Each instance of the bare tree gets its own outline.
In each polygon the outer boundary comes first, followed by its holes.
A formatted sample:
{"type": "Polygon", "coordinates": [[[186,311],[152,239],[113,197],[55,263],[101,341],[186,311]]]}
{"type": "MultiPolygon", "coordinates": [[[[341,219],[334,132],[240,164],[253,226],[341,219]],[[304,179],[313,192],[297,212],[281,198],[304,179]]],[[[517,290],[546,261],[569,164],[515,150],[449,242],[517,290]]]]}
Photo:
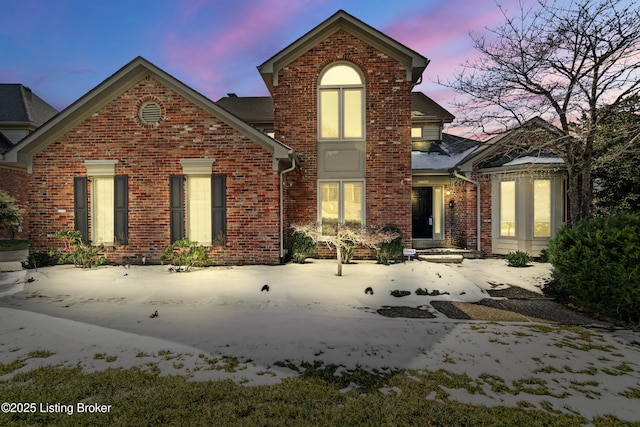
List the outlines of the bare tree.
{"type": "Polygon", "coordinates": [[[366,228],[352,227],[342,224],[338,224],[334,233],[328,234],[320,224],[296,224],[292,226],[294,232],[298,232],[310,237],[316,243],[325,243],[328,247],[336,250],[337,270],[337,276],[342,276],[343,252],[347,249],[356,246],[363,246],[378,249],[382,243],[388,243],[400,236],[399,234],[382,228],[370,227],[366,228]]]}
{"type": "MultiPolygon", "coordinates": [[[[590,216],[592,188],[591,170],[594,160],[594,143],[595,133],[603,118],[604,106],[615,106],[640,92],[640,13],[635,0],[573,0],[567,7],[552,1],[539,0],[534,7],[526,8],[522,2],[516,16],[511,16],[506,9],[498,5],[506,22],[482,36],[472,36],[475,48],[480,54],[478,59],[465,63],[461,72],[450,81],[440,83],[463,95],[465,99],[455,102],[461,112],[460,124],[473,127],[485,133],[498,133],[517,126],[536,116],[555,124],[561,131],[561,135],[554,139],[534,142],[540,147],[561,157],[568,168],[571,222],[590,216]]],[[[528,143],[534,138],[524,138],[528,143]]]]}

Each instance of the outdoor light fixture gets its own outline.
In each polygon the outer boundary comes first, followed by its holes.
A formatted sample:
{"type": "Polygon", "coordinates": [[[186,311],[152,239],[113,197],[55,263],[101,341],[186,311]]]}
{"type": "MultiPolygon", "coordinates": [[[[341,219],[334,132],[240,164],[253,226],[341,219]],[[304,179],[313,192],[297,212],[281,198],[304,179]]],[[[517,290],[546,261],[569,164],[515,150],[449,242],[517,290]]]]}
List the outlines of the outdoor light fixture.
{"type": "Polygon", "coordinates": [[[449,208],[454,208],[454,201],[452,198],[449,202],[449,208]]]}

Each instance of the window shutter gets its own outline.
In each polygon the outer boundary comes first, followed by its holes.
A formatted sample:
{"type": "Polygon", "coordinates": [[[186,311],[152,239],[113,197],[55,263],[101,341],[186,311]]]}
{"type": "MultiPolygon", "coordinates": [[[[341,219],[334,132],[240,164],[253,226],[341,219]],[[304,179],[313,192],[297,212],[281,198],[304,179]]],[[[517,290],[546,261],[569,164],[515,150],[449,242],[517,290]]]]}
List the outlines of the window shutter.
{"type": "Polygon", "coordinates": [[[128,245],[128,176],[114,176],[114,189],[115,197],[114,210],[115,208],[114,217],[114,221],[115,241],[116,245],[128,245]]]}
{"type": "Polygon", "coordinates": [[[212,183],[211,187],[212,191],[211,199],[212,211],[212,245],[224,245],[226,242],[226,176],[221,174],[214,174],[212,177],[212,183]]]}
{"type": "Polygon", "coordinates": [[[82,241],[88,244],[88,202],[87,181],[87,177],[74,177],[74,216],[75,230],[81,232],[82,241]]]}
{"type": "Polygon", "coordinates": [[[170,178],[170,235],[171,243],[184,238],[184,194],[183,175],[172,175],[170,178]]]}

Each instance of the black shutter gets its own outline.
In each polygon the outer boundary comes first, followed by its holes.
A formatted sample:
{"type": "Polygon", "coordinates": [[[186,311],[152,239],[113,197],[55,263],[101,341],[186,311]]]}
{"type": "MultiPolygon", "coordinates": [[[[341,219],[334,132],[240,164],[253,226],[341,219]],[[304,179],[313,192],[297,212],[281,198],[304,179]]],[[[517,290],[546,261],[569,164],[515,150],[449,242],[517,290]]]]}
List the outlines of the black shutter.
{"type": "Polygon", "coordinates": [[[211,197],[212,205],[212,245],[224,245],[226,242],[226,176],[221,174],[214,174],[212,177],[212,193],[211,197]]]}
{"type": "Polygon", "coordinates": [[[184,187],[183,182],[184,180],[182,175],[172,175],[170,178],[170,233],[171,243],[184,238],[184,187]]]}
{"type": "Polygon", "coordinates": [[[75,230],[81,232],[82,241],[88,244],[88,202],[87,181],[87,177],[74,177],[74,216],[75,230]]]}
{"type": "Polygon", "coordinates": [[[114,225],[115,237],[115,241],[116,245],[128,245],[128,176],[114,176],[115,210],[114,214],[115,220],[114,225]]]}

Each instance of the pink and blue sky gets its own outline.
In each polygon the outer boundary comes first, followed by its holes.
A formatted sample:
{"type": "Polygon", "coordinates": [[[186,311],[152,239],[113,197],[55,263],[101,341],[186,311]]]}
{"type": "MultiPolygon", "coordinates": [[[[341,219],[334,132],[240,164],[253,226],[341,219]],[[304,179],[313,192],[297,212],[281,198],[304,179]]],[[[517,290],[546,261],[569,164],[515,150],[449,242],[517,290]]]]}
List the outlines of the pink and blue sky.
{"type": "MultiPolygon", "coordinates": [[[[0,83],[23,83],[59,111],[89,91],[139,54],[196,90],[215,100],[230,92],[243,96],[268,95],[267,90],[256,67],[340,9],[349,13],[430,59],[422,84],[416,87],[456,114],[449,103],[452,93],[434,82],[439,77],[446,80],[467,60],[475,56],[469,32],[480,34],[504,20],[495,0],[411,0],[378,2],[369,0],[338,1],[334,0],[131,0],[92,1],[87,0],[0,0],[3,22],[0,28],[0,83]]],[[[503,7],[515,13],[519,9],[518,0],[501,0],[503,7]]]]}

